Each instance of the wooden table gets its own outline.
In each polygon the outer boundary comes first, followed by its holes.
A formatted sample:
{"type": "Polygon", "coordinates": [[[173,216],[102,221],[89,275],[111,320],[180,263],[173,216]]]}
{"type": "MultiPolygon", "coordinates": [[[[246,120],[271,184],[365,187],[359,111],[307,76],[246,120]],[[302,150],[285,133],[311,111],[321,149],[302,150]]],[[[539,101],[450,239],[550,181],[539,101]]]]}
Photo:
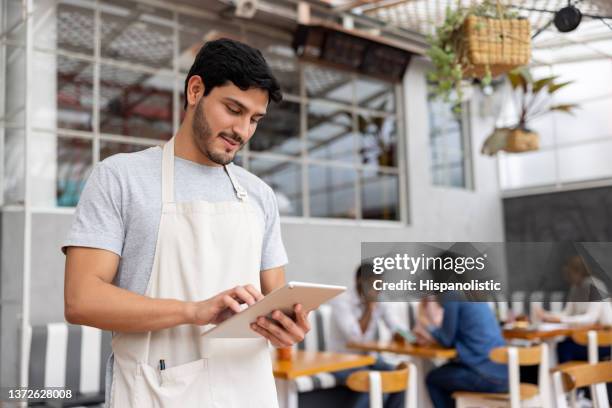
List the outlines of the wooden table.
{"type": "Polygon", "coordinates": [[[428,408],[433,407],[425,383],[425,375],[432,367],[434,363],[430,360],[439,359],[449,360],[456,357],[457,353],[455,349],[451,348],[444,348],[440,346],[419,346],[408,343],[388,342],[366,342],[362,343],[354,342],[349,342],[346,346],[350,349],[375,352],[388,352],[416,357],[413,361],[417,369],[417,390],[418,406],[422,408],[428,408]]]}
{"type": "Polygon", "coordinates": [[[298,398],[297,387],[293,379],[300,376],[311,375],[326,372],[333,372],[353,368],[365,367],[374,364],[376,358],[366,355],[297,350],[293,352],[292,361],[277,361],[275,351],[272,356],[273,362],[273,371],[276,382],[280,408],[296,408],[298,405],[298,398]]]}
{"type": "Polygon", "coordinates": [[[519,339],[531,341],[542,341],[551,339],[562,336],[570,336],[576,332],[601,329],[601,326],[595,325],[582,325],[584,326],[562,327],[550,329],[518,328],[514,328],[504,329],[503,332],[504,337],[508,340],[515,339],[519,339]]]}
{"type": "Polygon", "coordinates": [[[363,351],[384,352],[389,352],[399,354],[409,355],[422,358],[431,359],[451,359],[456,357],[456,350],[452,348],[445,348],[438,346],[419,346],[408,343],[388,342],[364,342],[366,343],[349,342],[346,346],[350,349],[363,351]]]}

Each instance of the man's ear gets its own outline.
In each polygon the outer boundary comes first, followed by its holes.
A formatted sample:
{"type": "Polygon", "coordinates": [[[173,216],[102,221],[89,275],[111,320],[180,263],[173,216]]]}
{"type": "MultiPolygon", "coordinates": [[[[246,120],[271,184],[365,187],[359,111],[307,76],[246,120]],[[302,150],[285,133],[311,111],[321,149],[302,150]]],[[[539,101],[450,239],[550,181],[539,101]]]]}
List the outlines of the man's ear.
{"type": "Polygon", "coordinates": [[[201,77],[198,75],[193,75],[189,80],[187,86],[187,100],[188,106],[196,106],[199,101],[203,96],[205,87],[201,77]]]}

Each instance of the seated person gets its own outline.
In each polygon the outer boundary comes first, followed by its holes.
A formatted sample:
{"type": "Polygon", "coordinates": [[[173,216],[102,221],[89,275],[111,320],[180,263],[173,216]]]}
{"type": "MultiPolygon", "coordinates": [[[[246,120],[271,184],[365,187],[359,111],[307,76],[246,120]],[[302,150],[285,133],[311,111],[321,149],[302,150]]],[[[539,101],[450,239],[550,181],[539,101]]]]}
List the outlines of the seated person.
{"type": "MultiPolygon", "coordinates": [[[[565,278],[571,286],[568,296],[568,301],[562,313],[554,313],[545,311],[541,308],[535,309],[535,316],[544,322],[563,323],[578,325],[593,325],[612,326],[612,307],[607,296],[607,291],[603,282],[592,276],[581,257],[576,255],[569,258],[563,269],[565,278]]],[[[558,344],[557,351],[559,364],[569,361],[587,361],[587,347],[574,342],[570,337],[558,344]]],[[[602,360],[610,357],[610,347],[599,347],[599,359],[602,360]]]]}
{"type": "Polygon", "coordinates": [[[450,408],[455,406],[452,394],[457,391],[492,392],[499,393],[508,392],[508,372],[506,365],[498,364],[490,360],[489,355],[492,349],[505,345],[499,324],[489,306],[483,302],[471,302],[454,300],[451,294],[438,298],[443,310],[443,318],[440,326],[431,326],[426,329],[419,325],[415,330],[415,334],[421,343],[427,343],[427,339],[432,338],[436,344],[457,349],[457,356],[455,360],[430,371],[426,378],[426,383],[434,408],[450,408]]]}
{"type": "MultiPolygon", "coordinates": [[[[405,329],[394,316],[387,304],[374,301],[377,296],[373,286],[373,280],[377,278],[373,273],[373,265],[365,261],[356,269],[355,286],[331,301],[333,321],[330,332],[330,350],[340,352],[352,352],[345,347],[348,341],[360,342],[375,341],[379,339],[378,324],[383,323],[393,333],[405,329]]],[[[333,373],[339,384],[345,384],[349,375],[356,371],[365,369],[385,371],[394,369],[394,367],[379,358],[372,366],[354,369],[345,370],[333,373]]],[[[404,406],[404,392],[384,395],[385,408],[398,408],[404,406]]],[[[353,408],[369,408],[369,395],[365,393],[356,393],[353,408]]]]}

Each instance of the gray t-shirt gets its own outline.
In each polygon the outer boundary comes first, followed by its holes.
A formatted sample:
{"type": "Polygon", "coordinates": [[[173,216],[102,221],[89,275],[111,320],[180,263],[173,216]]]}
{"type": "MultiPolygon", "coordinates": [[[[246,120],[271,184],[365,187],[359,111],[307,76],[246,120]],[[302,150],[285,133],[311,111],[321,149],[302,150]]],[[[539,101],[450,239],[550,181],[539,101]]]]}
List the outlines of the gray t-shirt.
{"type": "MultiPolygon", "coordinates": [[[[69,234],[64,242],[62,250],[69,246],[78,246],[105,249],[121,256],[114,284],[140,294],[145,292],[153,264],[162,203],[161,186],[162,148],[153,147],[139,152],[111,156],[95,166],[81,195],[69,234]]],[[[261,251],[261,271],[287,264],[287,257],[281,238],[279,213],[274,191],[260,179],[242,168],[232,164],[231,169],[239,184],[247,191],[249,199],[259,213],[264,233],[261,251]]],[[[215,202],[238,200],[228,175],[222,167],[211,167],[175,157],[175,193],[177,202],[201,200],[215,202]]],[[[107,367],[106,383],[107,399],[109,395],[112,362],[112,358],[107,367]]]]}

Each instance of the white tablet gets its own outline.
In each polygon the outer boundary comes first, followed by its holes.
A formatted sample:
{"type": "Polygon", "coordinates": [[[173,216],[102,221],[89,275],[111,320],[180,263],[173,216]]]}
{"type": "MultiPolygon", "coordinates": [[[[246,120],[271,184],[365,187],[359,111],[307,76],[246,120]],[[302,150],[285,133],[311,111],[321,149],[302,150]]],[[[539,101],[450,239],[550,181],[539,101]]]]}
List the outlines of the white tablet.
{"type": "Polygon", "coordinates": [[[217,326],[201,335],[213,338],[255,338],[261,336],[250,328],[250,324],[256,320],[260,316],[267,316],[276,310],[280,310],[289,315],[293,313],[294,305],[299,303],[303,306],[304,310],[310,311],[315,309],[327,301],[345,291],[347,287],[298,282],[289,282],[284,286],[273,291],[259,301],[239,313],[232,316],[217,326]]]}

